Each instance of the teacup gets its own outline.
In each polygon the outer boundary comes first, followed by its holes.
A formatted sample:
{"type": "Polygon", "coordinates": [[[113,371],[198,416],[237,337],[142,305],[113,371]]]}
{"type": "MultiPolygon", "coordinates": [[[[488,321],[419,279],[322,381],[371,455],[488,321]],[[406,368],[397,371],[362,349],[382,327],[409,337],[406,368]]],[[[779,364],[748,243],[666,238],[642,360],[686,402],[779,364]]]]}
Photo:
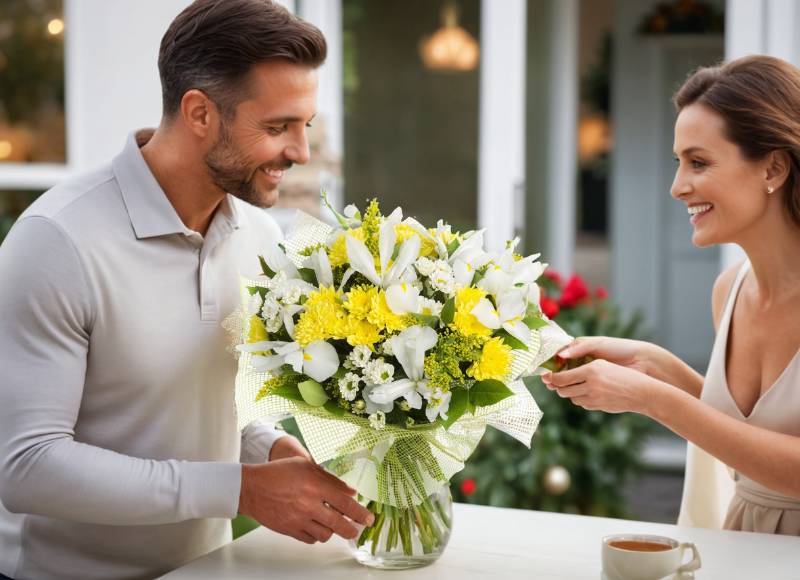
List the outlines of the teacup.
{"type": "Polygon", "coordinates": [[[701,564],[699,552],[693,543],[681,543],[671,538],[653,535],[629,534],[619,534],[604,537],[602,541],[602,568],[604,580],[657,580],[677,574],[687,574],[700,568],[701,564]],[[684,563],[684,556],[687,550],[691,550],[693,556],[689,562],[684,563]]]}

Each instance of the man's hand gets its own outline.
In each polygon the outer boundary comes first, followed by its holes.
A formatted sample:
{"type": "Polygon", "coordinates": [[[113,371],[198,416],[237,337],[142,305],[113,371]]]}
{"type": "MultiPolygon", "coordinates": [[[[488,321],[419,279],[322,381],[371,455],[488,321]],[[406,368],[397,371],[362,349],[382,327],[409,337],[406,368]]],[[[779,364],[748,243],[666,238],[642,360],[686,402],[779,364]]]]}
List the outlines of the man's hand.
{"type": "Polygon", "coordinates": [[[356,538],[358,531],[353,522],[365,525],[372,525],[375,516],[353,499],[356,491],[337,478],[304,457],[292,457],[258,465],[242,464],[242,481],[239,508],[239,512],[253,518],[263,525],[279,533],[291,536],[306,543],[326,542],[334,533],[346,539],[356,538]]]}
{"type": "Polygon", "coordinates": [[[269,456],[269,461],[274,461],[294,457],[300,457],[311,460],[311,456],[308,452],[296,438],[290,435],[285,435],[276,440],[272,445],[269,456]]]}

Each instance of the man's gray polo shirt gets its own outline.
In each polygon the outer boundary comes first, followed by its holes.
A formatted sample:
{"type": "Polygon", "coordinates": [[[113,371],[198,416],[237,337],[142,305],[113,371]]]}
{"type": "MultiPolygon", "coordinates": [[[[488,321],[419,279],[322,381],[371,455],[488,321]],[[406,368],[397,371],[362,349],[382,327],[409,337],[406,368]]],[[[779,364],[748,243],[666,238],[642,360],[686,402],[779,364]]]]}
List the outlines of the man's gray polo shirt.
{"type": "Polygon", "coordinates": [[[205,237],[185,227],[145,162],[134,134],[109,166],[51,189],[37,200],[18,220],[0,250],[0,498],[8,511],[0,507],[0,572],[15,578],[149,578],[214,549],[230,539],[230,521],[237,514],[242,462],[264,462],[276,434],[263,424],[250,425],[242,435],[237,431],[234,402],[235,359],[226,349],[229,340],[220,323],[239,305],[238,274],[258,271],[257,252],[281,239],[278,225],[262,211],[228,195],[215,214],[205,237]]]}

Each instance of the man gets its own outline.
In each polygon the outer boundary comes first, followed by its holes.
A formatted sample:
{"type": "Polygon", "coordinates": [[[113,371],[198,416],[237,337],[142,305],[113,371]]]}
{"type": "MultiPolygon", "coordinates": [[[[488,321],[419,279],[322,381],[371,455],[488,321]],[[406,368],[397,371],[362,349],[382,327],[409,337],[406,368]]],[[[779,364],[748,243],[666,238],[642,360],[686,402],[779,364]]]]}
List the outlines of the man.
{"type": "Polygon", "coordinates": [[[258,423],[237,432],[233,387],[236,363],[225,349],[228,339],[220,323],[238,305],[238,271],[252,271],[258,252],[281,237],[277,225],[257,207],[273,205],[284,170],[309,158],[305,129],[315,115],[316,69],[325,59],[326,45],[320,31],[267,0],[198,0],[176,18],[163,38],[158,62],[163,92],[163,116],[159,129],[136,132],[109,166],[51,189],[22,215],[0,250],[0,483],[0,573],[12,578],[149,578],[165,572],[230,541],[230,518],[242,512],[271,528],[309,543],[327,540],[333,532],[350,539],[357,533],[353,522],[368,523],[373,517],[351,497],[356,492],[314,464],[297,441],[258,423]]]}

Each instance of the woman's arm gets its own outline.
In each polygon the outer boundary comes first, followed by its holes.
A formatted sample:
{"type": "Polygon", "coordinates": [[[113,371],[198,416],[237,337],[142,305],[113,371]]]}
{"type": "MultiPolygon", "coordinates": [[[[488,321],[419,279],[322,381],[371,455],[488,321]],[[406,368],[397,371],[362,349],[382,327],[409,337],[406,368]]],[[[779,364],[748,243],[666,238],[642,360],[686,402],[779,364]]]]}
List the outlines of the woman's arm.
{"type": "MultiPolygon", "coordinates": [[[[580,337],[558,354],[563,358],[577,359],[589,356],[611,362],[624,367],[639,371],[658,380],[677,387],[696,398],[700,397],[705,378],[681,359],[663,347],[643,341],[610,337],[580,337]]],[[[712,314],[715,332],[718,327],[730,289],[741,266],[740,264],[723,271],[716,280],[712,292],[712,314]]]]}
{"type": "Polygon", "coordinates": [[[560,396],[569,398],[576,404],[589,410],[600,410],[614,413],[630,411],[647,415],[714,456],[743,475],[780,493],[800,499],[800,438],[748,425],[711,407],[685,391],[637,371],[602,360],[596,360],[586,365],[572,370],[541,376],[548,388],[557,390],[560,396]]]}
{"type": "Polygon", "coordinates": [[[702,375],[696,371],[678,357],[662,347],[643,341],[610,337],[580,337],[558,354],[563,358],[578,359],[588,356],[597,359],[602,359],[624,367],[638,371],[656,379],[678,387],[693,396],[699,398],[704,379],[702,375]]]}

